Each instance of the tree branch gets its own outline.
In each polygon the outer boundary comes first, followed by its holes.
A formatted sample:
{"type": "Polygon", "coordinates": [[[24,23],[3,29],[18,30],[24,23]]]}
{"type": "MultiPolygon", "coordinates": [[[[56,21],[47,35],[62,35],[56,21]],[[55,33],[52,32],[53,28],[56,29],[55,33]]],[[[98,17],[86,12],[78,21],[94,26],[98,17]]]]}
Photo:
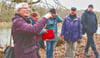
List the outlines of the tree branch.
{"type": "Polygon", "coordinates": [[[36,2],[32,2],[32,3],[31,2],[27,4],[29,4],[35,4],[40,2],[42,0],[37,0],[36,2]]]}

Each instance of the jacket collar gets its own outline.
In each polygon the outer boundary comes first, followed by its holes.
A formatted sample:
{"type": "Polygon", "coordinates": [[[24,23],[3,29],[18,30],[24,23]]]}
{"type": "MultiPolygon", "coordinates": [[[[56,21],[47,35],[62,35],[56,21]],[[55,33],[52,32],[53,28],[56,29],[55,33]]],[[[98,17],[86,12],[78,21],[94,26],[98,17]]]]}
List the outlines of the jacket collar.
{"type": "Polygon", "coordinates": [[[87,9],[86,8],[85,13],[94,14],[94,12],[87,11],[89,10],[87,9]]]}
{"type": "MultiPolygon", "coordinates": [[[[76,15],[76,17],[73,21],[79,20],[79,16],[76,15]]],[[[70,17],[70,15],[68,15],[67,19],[71,21],[72,21],[70,17]]]]}
{"type": "MultiPolygon", "coordinates": [[[[22,16],[20,14],[16,13],[15,16],[15,18],[21,18],[19,17],[23,18],[23,20],[27,22],[29,24],[31,24],[31,22],[32,21],[28,20],[28,17],[27,19],[22,16]]],[[[14,20],[14,19],[13,18],[13,20],[14,20]]]]}

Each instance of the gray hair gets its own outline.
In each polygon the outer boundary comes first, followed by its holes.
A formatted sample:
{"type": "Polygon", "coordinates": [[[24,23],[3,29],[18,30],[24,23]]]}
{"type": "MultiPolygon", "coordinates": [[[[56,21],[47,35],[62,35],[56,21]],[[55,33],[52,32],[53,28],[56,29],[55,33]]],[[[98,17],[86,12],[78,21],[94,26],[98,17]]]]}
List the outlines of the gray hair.
{"type": "Polygon", "coordinates": [[[25,2],[17,4],[16,3],[15,10],[16,11],[18,11],[21,7],[22,9],[23,5],[26,5],[29,9],[28,3],[23,3],[25,2]]]}

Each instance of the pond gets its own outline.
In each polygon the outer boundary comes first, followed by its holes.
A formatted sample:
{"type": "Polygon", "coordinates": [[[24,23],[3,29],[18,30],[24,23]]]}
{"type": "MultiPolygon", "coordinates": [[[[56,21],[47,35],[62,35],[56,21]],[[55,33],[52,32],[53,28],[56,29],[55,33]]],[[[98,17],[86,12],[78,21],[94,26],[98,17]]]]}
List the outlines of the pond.
{"type": "Polygon", "coordinates": [[[0,28],[0,46],[3,47],[7,47],[5,46],[9,45],[11,33],[11,29],[9,28],[0,28]]]}

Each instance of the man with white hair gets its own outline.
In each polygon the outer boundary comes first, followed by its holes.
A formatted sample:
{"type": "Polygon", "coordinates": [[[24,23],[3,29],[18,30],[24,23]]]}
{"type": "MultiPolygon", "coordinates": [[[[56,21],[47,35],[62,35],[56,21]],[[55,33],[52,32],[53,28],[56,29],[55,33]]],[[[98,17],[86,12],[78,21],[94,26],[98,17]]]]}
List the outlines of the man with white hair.
{"type": "Polygon", "coordinates": [[[38,35],[40,32],[45,26],[48,20],[49,17],[50,19],[51,15],[50,13],[49,13],[43,17],[42,16],[41,20],[39,20],[36,24],[32,25],[31,21],[27,19],[29,15],[29,8],[27,3],[19,3],[16,7],[16,9],[17,13],[16,13],[14,18],[13,18],[12,33],[14,42],[14,46],[15,58],[38,58],[37,55],[37,49],[38,47],[36,41],[37,43],[37,39],[38,35]]]}

